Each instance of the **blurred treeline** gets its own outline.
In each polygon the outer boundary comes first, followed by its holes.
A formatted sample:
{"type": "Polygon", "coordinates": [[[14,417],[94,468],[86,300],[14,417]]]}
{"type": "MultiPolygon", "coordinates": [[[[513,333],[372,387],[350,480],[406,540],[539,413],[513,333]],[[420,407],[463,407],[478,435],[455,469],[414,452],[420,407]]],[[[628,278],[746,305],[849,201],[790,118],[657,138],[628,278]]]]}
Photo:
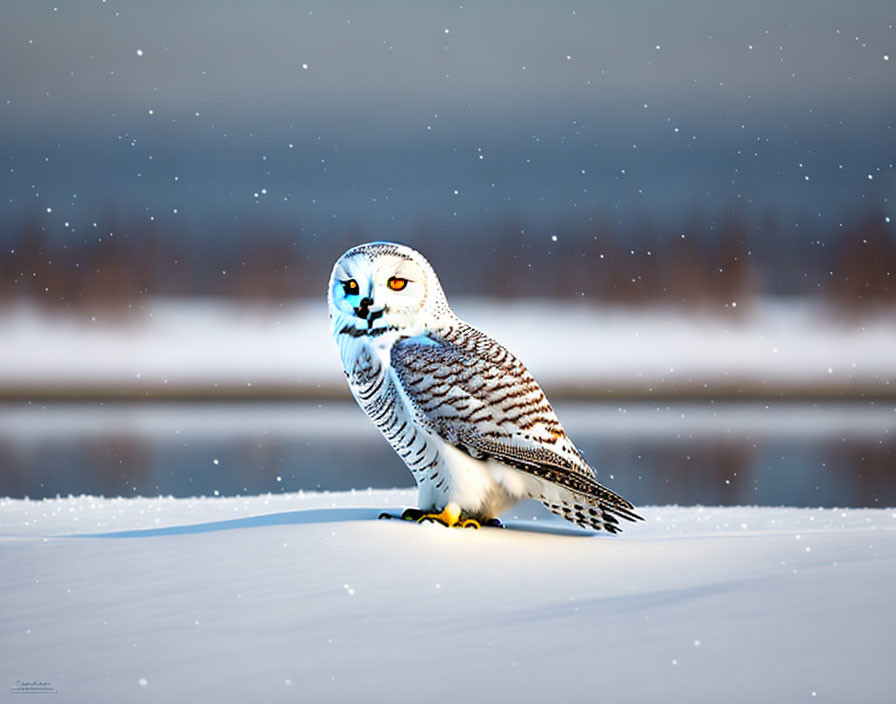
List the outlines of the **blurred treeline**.
{"type": "MultiPolygon", "coordinates": [[[[508,219],[457,230],[421,225],[400,240],[419,248],[434,265],[448,291],[454,296],[521,297],[582,297],[595,302],[620,305],[738,306],[742,311],[758,296],[811,296],[835,306],[872,311],[896,304],[896,237],[881,212],[859,213],[832,227],[783,224],[772,214],[753,221],[740,211],[716,220],[694,215],[687,222],[670,226],[645,221],[637,227],[619,228],[608,218],[588,218],[547,227],[508,219]]],[[[129,307],[150,296],[199,296],[274,303],[290,299],[324,296],[331,265],[347,247],[373,238],[359,228],[323,233],[308,232],[300,226],[256,225],[224,237],[211,232],[167,228],[156,223],[128,223],[111,216],[82,236],[56,232],[37,216],[16,231],[5,233],[6,246],[0,261],[0,301],[27,300],[49,306],[111,305],[129,307]]]]}

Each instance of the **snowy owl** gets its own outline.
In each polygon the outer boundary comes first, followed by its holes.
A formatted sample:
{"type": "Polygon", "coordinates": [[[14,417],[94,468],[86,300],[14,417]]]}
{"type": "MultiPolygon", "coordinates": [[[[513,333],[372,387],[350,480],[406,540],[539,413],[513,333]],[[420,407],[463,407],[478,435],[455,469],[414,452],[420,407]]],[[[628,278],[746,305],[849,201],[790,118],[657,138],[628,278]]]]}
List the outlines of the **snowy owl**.
{"type": "Polygon", "coordinates": [[[457,318],[450,309],[434,269],[420,253],[404,245],[376,241],[351,248],[335,264],[330,279],[328,297],[331,332],[336,340],[347,380],[354,398],[409,468],[418,486],[418,508],[405,509],[400,518],[462,527],[501,526],[498,515],[521,499],[537,499],[553,512],[578,525],[615,533],[620,530],[618,518],[639,520],[631,503],[597,483],[595,474],[564,431],[547,397],[523,364],[496,341],[457,318]]]}

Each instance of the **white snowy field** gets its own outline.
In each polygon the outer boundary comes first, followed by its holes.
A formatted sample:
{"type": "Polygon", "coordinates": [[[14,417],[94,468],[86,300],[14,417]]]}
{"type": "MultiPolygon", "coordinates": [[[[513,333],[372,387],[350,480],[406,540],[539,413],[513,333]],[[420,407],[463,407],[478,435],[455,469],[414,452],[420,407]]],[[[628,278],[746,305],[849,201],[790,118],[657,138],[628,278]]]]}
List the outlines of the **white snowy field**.
{"type": "Polygon", "coordinates": [[[889,702],[896,687],[893,636],[896,631],[896,511],[765,508],[641,507],[645,520],[616,537],[586,535],[528,503],[506,517],[507,529],[459,530],[374,519],[380,510],[414,503],[411,490],[202,499],[74,497],[40,501],[0,499],[0,639],[0,700],[18,701],[15,688],[43,682],[60,701],[120,702],[125,701],[485,701],[889,702]]]}
{"type": "MultiPolygon", "coordinates": [[[[572,393],[672,393],[684,391],[726,395],[745,387],[769,393],[788,388],[807,388],[813,391],[872,395],[884,393],[896,384],[896,317],[890,315],[849,322],[807,302],[758,301],[749,310],[690,313],[674,309],[613,309],[567,301],[532,300],[492,302],[462,299],[454,301],[457,314],[509,347],[547,388],[572,393]]],[[[279,306],[241,306],[222,302],[155,299],[123,316],[74,309],[65,313],[49,313],[25,306],[0,307],[0,390],[108,390],[117,394],[201,389],[234,391],[264,388],[300,395],[347,393],[335,348],[329,336],[326,303],[322,299],[279,306]]]]}

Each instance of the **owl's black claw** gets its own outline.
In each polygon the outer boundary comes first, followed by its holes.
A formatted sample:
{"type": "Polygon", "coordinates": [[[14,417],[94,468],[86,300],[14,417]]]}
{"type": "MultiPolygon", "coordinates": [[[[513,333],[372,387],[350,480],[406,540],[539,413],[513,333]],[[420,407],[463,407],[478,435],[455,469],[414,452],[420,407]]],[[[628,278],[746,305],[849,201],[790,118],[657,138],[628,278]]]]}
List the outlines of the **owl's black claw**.
{"type": "Polygon", "coordinates": [[[378,520],[386,520],[390,519],[399,520],[404,520],[416,522],[419,522],[421,518],[427,515],[424,511],[414,508],[407,508],[399,515],[395,515],[387,512],[383,512],[378,515],[378,520]]]}
{"type": "Polygon", "coordinates": [[[428,513],[420,509],[414,508],[405,508],[400,517],[403,520],[418,522],[428,513]]]}
{"type": "Polygon", "coordinates": [[[481,524],[485,527],[504,528],[504,524],[500,520],[499,518],[495,517],[496,518],[491,518],[485,521],[485,522],[481,524]]]}

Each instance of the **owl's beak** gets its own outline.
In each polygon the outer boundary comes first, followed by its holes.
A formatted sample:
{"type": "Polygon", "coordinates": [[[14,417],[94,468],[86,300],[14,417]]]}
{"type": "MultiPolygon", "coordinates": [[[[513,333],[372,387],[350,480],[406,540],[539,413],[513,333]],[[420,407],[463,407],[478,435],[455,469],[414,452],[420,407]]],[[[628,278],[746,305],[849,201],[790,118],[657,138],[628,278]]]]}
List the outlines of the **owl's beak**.
{"type": "Polygon", "coordinates": [[[363,319],[367,319],[369,312],[369,306],[374,302],[370,297],[365,297],[360,300],[359,306],[354,309],[356,316],[363,319]]]}
{"type": "Polygon", "coordinates": [[[375,310],[371,310],[370,307],[373,303],[373,299],[366,297],[360,301],[359,306],[354,309],[357,317],[366,320],[368,329],[372,328],[375,321],[384,315],[385,307],[375,310]]]}

